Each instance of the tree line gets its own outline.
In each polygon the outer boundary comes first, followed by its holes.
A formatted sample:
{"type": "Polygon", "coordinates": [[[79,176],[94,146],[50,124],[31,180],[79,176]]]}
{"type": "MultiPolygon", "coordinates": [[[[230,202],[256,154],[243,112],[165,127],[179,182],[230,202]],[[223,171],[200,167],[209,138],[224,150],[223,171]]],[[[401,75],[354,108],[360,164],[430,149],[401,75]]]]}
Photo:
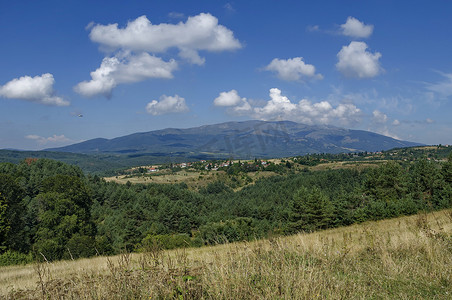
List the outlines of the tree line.
{"type": "Polygon", "coordinates": [[[300,172],[260,179],[254,184],[237,191],[223,182],[217,181],[197,190],[190,190],[184,183],[174,184],[120,184],[108,182],[97,176],[85,175],[78,167],[47,159],[28,159],[16,164],[0,163],[0,265],[26,262],[43,257],[48,260],[69,259],[118,253],[123,250],[132,251],[144,251],[150,246],[157,245],[166,248],[206,245],[267,237],[271,235],[291,234],[302,231],[313,231],[367,221],[412,214],[423,211],[452,207],[452,153],[446,162],[423,159],[402,164],[397,161],[390,161],[375,167],[362,170],[348,169],[300,172]]]}

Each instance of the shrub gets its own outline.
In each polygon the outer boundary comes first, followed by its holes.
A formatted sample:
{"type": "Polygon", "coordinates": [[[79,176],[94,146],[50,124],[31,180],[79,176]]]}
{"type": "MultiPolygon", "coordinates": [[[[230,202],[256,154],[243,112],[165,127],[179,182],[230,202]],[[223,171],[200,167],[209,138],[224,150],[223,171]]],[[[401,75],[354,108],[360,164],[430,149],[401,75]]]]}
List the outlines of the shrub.
{"type": "Polygon", "coordinates": [[[188,234],[162,234],[160,235],[147,235],[142,241],[141,245],[142,250],[146,250],[148,248],[153,245],[158,245],[162,249],[171,249],[182,248],[191,246],[191,240],[188,234]]]}
{"type": "Polygon", "coordinates": [[[0,255],[0,266],[17,265],[22,265],[27,264],[33,262],[33,258],[31,254],[32,253],[26,254],[21,253],[14,251],[9,250],[4,253],[0,255]]]}

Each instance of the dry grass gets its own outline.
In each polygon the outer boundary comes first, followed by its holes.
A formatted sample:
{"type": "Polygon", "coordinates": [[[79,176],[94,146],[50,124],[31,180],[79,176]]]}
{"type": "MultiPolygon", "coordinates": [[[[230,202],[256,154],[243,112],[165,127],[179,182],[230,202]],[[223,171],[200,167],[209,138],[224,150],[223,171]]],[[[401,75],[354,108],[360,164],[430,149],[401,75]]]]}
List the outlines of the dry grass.
{"type": "MultiPolygon", "coordinates": [[[[107,181],[111,181],[122,184],[125,184],[129,181],[134,184],[141,183],[147,184],[151,183],[162,184],[168,184],[185,183],[191,189],[195,190],[201,187],[205,187],[210,183],[217,181],[220,181],[225,183],[231,185],[232,181],[232,176],[223,171],[218,171],[214,170],[208,171],[186,171],[184,170],[173,173],[165,170],[155,174],[149,174],[143,175],[139,174],[131,176],[129,175],[123,175],[103,178],[107,181]]],[[[267,171],[261,171],[257,172],[245,173],[253,181],[250,183],[240,179],[241,176],[235,176],[239,178],[239,188],[237,190],[262,178],[270,177],[276,175],[276,173],[267,171]]]]}
{"type": "Polygon", "coordinates": [[[302,234],[247,243],[236,243],[196,249],[189,249],[163,252],[156,248],[141,254],[125,254],[113,257],[104,257],[75,261],[39,264],[21,267],[0,268],[0,282],[1,294],[8,299],[194,299],[452,299],[452,209],[439,212],[357,225],[309,234],[302,234]]]}
{"type": "Polygon", "coordinates": [[[357,161],[346,162],[346,161],[335,162],[325,163],[310,167],[308,168],[312,171],[334,170],[339,169],[350,169],[363,170],[374,167],[377,167],[382,164],[388,161],[384,160],[379,160],[377,161],[371,161],[367,162],[357,161]]]}
{"type": "MultiPolygon", "coordinates": [[[[103,178],[107,181],[111,181],[123,184],[127,183],[129,181],[132,183],[145,183],[172,184],[181,182],[185,182],[187,183],[199,180],[199,176],[204,176],[206,175],[201,175],[201,172],[193,172],[181,171],[174,173],[170,172],[166,171],[159,171],[159,173],[142,175],[141,174],[135,175],[123,175],[103,178]]],[[[207,181],[211,181],[214,179],[214,175],[208,174],[206,180],[207,181]]]]}

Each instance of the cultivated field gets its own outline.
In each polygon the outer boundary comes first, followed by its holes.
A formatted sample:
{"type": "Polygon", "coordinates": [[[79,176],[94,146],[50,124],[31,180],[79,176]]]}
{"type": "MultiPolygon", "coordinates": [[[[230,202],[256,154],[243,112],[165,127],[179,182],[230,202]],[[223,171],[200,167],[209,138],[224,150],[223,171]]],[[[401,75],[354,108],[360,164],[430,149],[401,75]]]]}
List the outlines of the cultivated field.
{"type": "Polygon", "coordinates": [[[113,257],[100,257],[89,259],[0,268],[0,293],[4,299],[312,299],[452,299],[452,209],[438,212],[363,224],[311,233],[252,242],[227,244],[210,247],[163,251],[151,246],[148,252],[139,254],[124,254],[113,257]]]}

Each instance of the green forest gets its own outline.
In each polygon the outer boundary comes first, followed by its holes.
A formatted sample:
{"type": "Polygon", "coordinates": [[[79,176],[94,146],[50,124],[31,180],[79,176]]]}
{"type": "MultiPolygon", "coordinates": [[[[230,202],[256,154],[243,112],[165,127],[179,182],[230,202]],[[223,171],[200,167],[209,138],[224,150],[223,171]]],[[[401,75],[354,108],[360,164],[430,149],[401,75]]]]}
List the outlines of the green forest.
{"type": "MultiPolygon", "coordinates": [[[[357,223],[452,207],[452,153],[444,160],[422,158],[414,160],[389,160],[374,167],[359,169],[346,169],[311,171],[307,168],[299,172],[283,172],[279,175],[261,179],[239,190],[219,181],[195,190],[188,188],[186,184],[120,184],[106,181],[97,175],[85,174],[79,167],[48,159],[25,159],[18,163],[0,163],[0,265],[28,263],[37,259],[55,260],[115,254],[124,251],[143,251],[156,245],[166,249],[182,247],[196,247],[221,243],[256,239],[278,235],[287,235],[302,231],[307,232],[357,223]]],[[[235,170],[231,176],[236,176],[240,170],[235,170]]]]}

